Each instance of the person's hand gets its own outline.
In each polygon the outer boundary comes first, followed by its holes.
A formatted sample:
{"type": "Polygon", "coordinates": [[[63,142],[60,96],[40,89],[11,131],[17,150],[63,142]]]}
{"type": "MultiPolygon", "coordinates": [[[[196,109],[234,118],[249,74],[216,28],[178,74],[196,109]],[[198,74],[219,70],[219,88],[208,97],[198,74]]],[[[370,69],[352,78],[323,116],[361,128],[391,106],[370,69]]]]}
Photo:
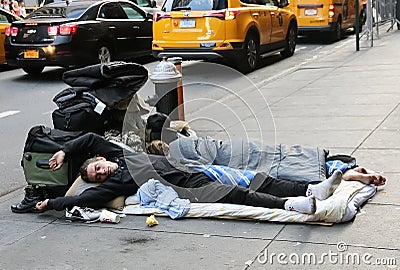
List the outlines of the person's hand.
{"type": "Polygon", "coordinates": [[[48,200],[50,199],[47,199],[43,201],[39,201],[36,205],[35,208],[40,211],[44,211],[46,210],[48,205],[48,200]]]}
{"type": "Polygon", "coordinates": [[[57,152],[49,159],[49,165],[52,170],[55,171],[59,169],[60,169],[63,164],[63,163],[65,156],[65,152],[61,150],[57,152]]]}

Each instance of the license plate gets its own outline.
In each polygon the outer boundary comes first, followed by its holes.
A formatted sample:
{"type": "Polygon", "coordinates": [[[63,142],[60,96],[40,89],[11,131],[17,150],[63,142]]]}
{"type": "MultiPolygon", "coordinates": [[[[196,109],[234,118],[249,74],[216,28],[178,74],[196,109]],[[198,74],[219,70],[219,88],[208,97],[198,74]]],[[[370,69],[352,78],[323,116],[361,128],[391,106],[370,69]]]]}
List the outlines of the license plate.
{"type": "Polygon", "coordinates": [[[202,42],[201,44],[200,42],[200,47],[203,48],[209,48],[216,47],[216,42],[202,42]]]}
{"type": "Polygon", "coordinates": [[[180,22],[180,28],[195,28],[196,24],[196,20],[194,19],[181,19],[180,22]]]}
{"type": "Polygon", "coordinates": [[[30,59],[37,58],[35,59],[39,58],[39,51],[37,50],[28,50],[24,51],[24,58],[28,58],[30,59]]]}
{"type": "Polygon", "coordinates": [[[317,9],[305,9],[304,13],[306,17],[307,16],[313,16],[317,15],[318,12],[317,9]]]}

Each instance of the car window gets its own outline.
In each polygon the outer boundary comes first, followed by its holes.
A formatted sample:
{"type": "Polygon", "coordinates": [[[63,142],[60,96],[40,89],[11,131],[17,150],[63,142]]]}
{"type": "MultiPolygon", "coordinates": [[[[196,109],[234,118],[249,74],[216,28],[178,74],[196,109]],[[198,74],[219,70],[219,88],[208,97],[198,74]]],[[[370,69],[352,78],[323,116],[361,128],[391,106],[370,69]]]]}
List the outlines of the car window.
{"type": "Polygon", "coordinates": [[[41,2],[41,6],[42,6],[55,2],[61,2],[65,0],[45,0],[41,2]]]}
{"type": "Polygon", "coordinates": [[[0,15],[0,23],[9,23],[7,17],[5,15],[1,14],[0,15]]]}
{"type": "Polygon", "coordinates": [[[98,6],[94,6],[93,8],[93,6],[87,10],[80,18],[81,21],[91,20],[95,20],[97,16],[98,10],[98,6]]]}
{"type": "Polygon", "coordinates": [[[241,0],[241,2],[249,4],[256,4],[261,5],[274,6],[274,1],[272,0],[241,0]]]}
{"type": "Polygon", "coordinates": [[[118,4],[119,3],[107,3],[102,6],[99,13],[99,18],[110,19],[127,19],[127,17],[125,13],[118,4]]]}
{"type": "Polygon", "coordinates": [[[167,0],[164,5],[163,9],[164,11],[185,10],[215,10],[227,8],[227,0],[167,0]]]}
{"type": "Polygon", "coordinates": [[[29,17],[30,18],[43,17],[61,17],[75,19],[79,17],[86,11],[87,7],[85,6],[69,6],[61,7],[45,6],[41,8],[32,13],[29,17]]]}
{"type": "Polygon", "coordinates": [[[143,19],[145,18],[139,11],[134,8],[134,6],[127,3],[121,3],[121,6],[124,11],[129,19],[143,19]]]}
{"type": "Polygon", "coordinates": [[[279,4],[277,0],[264,0],[266,1],[266,5],[269,6],[278,6],[278,4],[279,4]]]}
{"type": "Polygon", "coordinates": [[[137,4],[138,6],[143,7],[152,7],[151,2],[147,0],[134,0],[133,2],[137,4]]]}

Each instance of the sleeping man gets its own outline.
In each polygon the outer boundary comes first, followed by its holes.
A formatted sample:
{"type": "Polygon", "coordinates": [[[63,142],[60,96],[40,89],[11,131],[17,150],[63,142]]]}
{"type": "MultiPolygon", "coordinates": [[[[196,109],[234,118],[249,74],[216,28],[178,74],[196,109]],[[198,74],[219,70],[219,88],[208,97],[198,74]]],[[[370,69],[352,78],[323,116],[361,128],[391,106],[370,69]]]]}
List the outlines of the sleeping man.
{"type": "Polygon", "coordinates": [[[331,196],[342,179],[342,173],[338,170],[328,179],[320,183],[306,183],[276,179],[264,173],[228,168],[222,172],[217,180],[230,179],[232,183],[228,184],[213,180],[209,172],[195,170],[172,159],[164,156],[129,152],[93,133],[89,133],[69,142],[49,160],[50,167],[54,170],[58,170],[63,164],[64,160],[69,154],[88,153],[92,156],[98,155],[86,161],[81,168],[81,176],[85,181],[101,183],[97,186],[86,189],[81,195],[44,200],[37,203],[36,208],[41,211],[51,208],[57,210],[62,210],[74,206],[97,208],[104,207],[106,203],[117,197],[134,195],[140,186],[150,179],[155,179],[166,185],[172,186],[181,198],[185,198],[193,202],[215,202],[283,209],[309,214],[315,213],[316,209],[315,199],[324,200],[331,196]],[[247,188],[237,183],[246,178],[248,182],[247,188]],[[289,199],[284,197],[295,197],[289,199]]]}

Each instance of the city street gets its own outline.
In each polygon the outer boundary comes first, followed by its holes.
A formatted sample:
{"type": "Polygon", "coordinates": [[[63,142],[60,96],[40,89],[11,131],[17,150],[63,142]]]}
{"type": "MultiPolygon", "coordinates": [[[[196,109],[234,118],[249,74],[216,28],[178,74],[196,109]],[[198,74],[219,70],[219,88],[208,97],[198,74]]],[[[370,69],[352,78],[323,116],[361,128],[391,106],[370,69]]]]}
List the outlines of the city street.
{"type": "MultiPolygon", "coordinates": [[[[302,38],[293,57],[285,59],[275,56],[263,60],[260,68],[245,76],[227,67],[206,62],[183,62],[183,77],[186,120],[199,136],[209,136],[220,138],[245,137],[259,139],[270,144],[278,143],[320,146],[334,153],[354,155],[360,165],[384,173],[389,182],[360,210],[353,221],[336,224],[318,224],[263,222],[255,220],[232,220],[200,218],[185,218],[177,221],[166,217],[157,217],[160,224],[152,228],[146,225],[146,215],[122,217],[120,224],[100,223],[85,224],[65,221],[63,211],[58,212],[53,210],[38,214],[15,214],[10,211],[10,205],[22,199],[25,181],[19,164],[28,129],[37,124],[52,125],[51,113],[57,106],[51,101],[55,94],[67,87],[61,79],[64,68],[46,68],[41,76],[29,77],[19,69],[4,70],[0,72],[0,201],[0,269],[243,269],[397,269],[400,265],[399,223],[400,215],[399,181],[400,139],[400,94],[398,84],[400,71],[399,58],[400,30],[382,33],[371,48],[364,39],[360,51],[355,51],[355,36],[349,36],[335,43],[317,43],[302,38]],[[310,261],[311,254],[316,259],[310,261]]],[[[145,99],[154,93],[154,87],[150,81],[138,92],[145,99]]],[[[151,73],[158,62],[145,63],[151,73]]]]}

